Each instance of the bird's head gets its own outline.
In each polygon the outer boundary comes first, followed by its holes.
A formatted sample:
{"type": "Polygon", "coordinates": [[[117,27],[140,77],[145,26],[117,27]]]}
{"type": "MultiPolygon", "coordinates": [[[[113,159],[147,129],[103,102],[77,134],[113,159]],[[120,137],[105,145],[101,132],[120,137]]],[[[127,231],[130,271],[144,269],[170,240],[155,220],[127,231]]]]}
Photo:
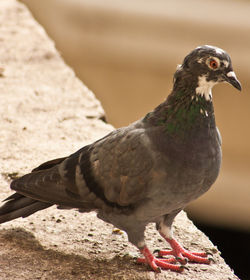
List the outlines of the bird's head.
{"type": "Polygon", "coordinates": [[[191,80],[195,88],[196,94],[204,96],[207,100],[211,100],[211,90],[214,85],[221,82],[225,82],[229,83],[235,87],[236,89],[241,90],[241,85],[236,76],[233,70],[231,60],[229,55],[223,50],[213,46],[206,45],[198,47],[189,53],[185,58],[182,65],[178,66],[178,68],[175,76],[177,77],[179,72],[184,73],[180,77],[179,81],[184,78],[191,80]]]}

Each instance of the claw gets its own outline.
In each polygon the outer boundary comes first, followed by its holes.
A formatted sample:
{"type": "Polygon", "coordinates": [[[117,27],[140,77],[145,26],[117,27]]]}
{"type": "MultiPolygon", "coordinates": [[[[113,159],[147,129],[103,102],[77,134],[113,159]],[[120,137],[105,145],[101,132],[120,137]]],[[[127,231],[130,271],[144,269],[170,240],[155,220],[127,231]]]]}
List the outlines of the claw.
{"type": "Polygon", "coordinates": [[[211,262],[215,263],[215,261],[212,257],[208,257],[208,260],[211,262]]]}
{"type": "Polygon", "coordinates": [[[157,273],[161,273],[161,268],[158,266],[156,271],[157,273]]]}
{"type": "Polygon", "coordinates": [[[188,271],[189,271],[189,268],[186,266],[181,266],[183,269],[184,271],[184,269],[188,271]]]}
{"type": "Polygon", "coordinates": [[[188,260],[188,258],[184,258],[179,256],[175,258],[177,259],[176,260],[180,262],[180,263],[184,265],[187,264],[188,260]]]}
{"type": "Polygon", "coordinates": [[[155,249],[153,252],[153,254],[158,253],[161,251],[159,249],[155,249]]]}

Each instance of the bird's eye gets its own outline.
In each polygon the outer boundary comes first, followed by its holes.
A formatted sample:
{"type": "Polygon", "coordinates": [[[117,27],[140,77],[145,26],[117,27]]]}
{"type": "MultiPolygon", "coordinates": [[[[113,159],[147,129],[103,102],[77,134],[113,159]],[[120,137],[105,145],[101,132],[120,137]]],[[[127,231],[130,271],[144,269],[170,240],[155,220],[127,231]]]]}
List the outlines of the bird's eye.
{"type": "Polygon", "coordinates": [[[218,68],[219,66],[218,62],[216,60],[212,59],[213,60],[210,60],[209,64],[210,68],[214,69],[214,70],[218,68]]]}

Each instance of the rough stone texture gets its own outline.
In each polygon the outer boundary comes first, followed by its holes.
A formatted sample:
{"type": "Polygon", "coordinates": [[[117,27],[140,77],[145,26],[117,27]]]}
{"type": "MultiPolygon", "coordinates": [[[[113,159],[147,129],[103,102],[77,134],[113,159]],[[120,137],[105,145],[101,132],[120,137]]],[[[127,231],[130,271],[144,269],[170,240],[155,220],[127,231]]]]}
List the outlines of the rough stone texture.
{"type": "MultiPolygon", "coordinates": [[[[42,162],[56,157],[60,157],[68,154],[111,131],[112,127],[101,120],[104,115],[103,109],[92,93],[76,78],[74,72],[66,66],[55,49],[53,42],[48,38],[44,31],[34,20],[24,6],[13,0],[1,0],[0,5],[0,95],[1,99],[0,106],[0,199],[4,198],[11,193],[8,186],[11,179],[23,174],[42,162]]],[[[217,249],[186,217],[184,212],[178,215],[174,228],[176,237],[188,248],[198,250],[206,250],[214,254],[215,263],[208,265],[187,264],[188,269],[181,274],[168,271],[156,275],[144,266],[135,264],[134,257],[138,255],[136,248],[129,244],[125,233],[121,234],[112,233],[113,227],[97,219],[95,213],[81,214],[75,211],[60,211],[52,207],[23,220],[19,219],[0,226],[0,279],[133,279],[232,279],[238,279],[221,258],[217,249]]],[[[146,234],[146,239],[151,249],[166,247],[152,224],[148,226],[146,234]]]]}

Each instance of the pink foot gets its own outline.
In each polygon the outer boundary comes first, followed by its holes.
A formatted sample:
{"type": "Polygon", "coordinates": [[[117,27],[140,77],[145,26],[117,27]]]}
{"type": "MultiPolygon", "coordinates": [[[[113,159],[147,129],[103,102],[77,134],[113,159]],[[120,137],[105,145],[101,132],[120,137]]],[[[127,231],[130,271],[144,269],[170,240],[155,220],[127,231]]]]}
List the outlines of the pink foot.
{"type": "Polygon", "coordinates": [[[202,252],[190,252],[182,247],[175,239],[165,238],[167,242],[171,245],[172,249],[173,250],[164,250],[158,251],[159,256],[170,255],[171,255],[175,256],[178,261],[183,264],[186,264],[188,260],[192,262],[195,262],[204,264],[208,264],[211,262],[212,258],[208,258],[206,253],[202,252]]]}
{"type": "Polygon", "coordinates": [[[156,272],[161,272],[161,268],[164,269],[169,269],[173,271],[180,272],[182,272],[184,268],[183,266],[172,264],[176,262],[176,260],[175,258],[163,259],[159,259],[153,256],[152,254],[146,246],[144,246],[140,251],[144,256],[146,258],[138,258],[137,261],[139,263],[144,263],[149,264],[152,269],[156,272]]]}

